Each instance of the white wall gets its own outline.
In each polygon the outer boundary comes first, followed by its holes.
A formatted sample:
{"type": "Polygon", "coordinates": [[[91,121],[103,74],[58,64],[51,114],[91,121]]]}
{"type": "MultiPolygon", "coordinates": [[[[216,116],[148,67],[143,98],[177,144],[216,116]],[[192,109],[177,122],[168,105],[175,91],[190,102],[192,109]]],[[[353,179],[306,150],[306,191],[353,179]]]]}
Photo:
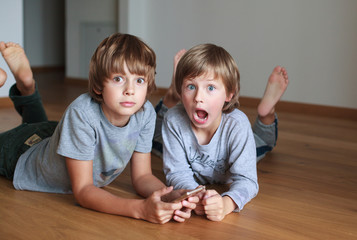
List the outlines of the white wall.
{"type": "MultiPolygon", "coordinates": [[[[89,65],[88,56],[91,56],[94,52],[99,40],[93,43],[92,39],[84,39],[82,31],[83,26],[95,25],[99,26],[98,31],[106,30],[109,26],[114,25],[115,32],[117,29],[117,21],[118,17],[117,12],[118,8],[117,4],[117,0],[66,0],[66,76],[72,78],[82,78],[87,79],[88,73],[81,69],[89,65]],[[92,47],[83,48],[83,44],[88,44],[92,47]],[[83,62],[83,55],[84,56],[86,62],[83,62]],[[80,51],[87,51],[84,53],[80,51]]],[[[99,35],[109,35],[99,33],[99,35]]],[[[108,34],[114,33],[112,32],[108,34]]]]}
{"type": "Polygon", "coordinates": [[[200,43],[211,42],[222,46],[228,50],[236,60],[241,74],[242,96],[261,97],[263,93],[268,76],[275,65],[280,64],[287,68],[291,83],[283,99],[287,101],[356,108],[357,98],[355,91],[357,87],[357,1],[351,0],[299,0],[272,0],[268,1],[262,0],[182,0],[178,1],[156,0],[120,0],[119,15],[120,31],[129,33],[139,36],[153,48],[157,55],[157,86],[162,87],[168,87],[171,80],[173,55],[181,48],[189,48],[200,43]]]}
{"type": "MultiPolygon", "coordinates": [[[[18,43],[23,46],[23,4],[22,0],[1,0],[0,13],[0,41],[8,42],[10,41],[18,43]]],[[[8,74],[8,78],[4,86],[0,90],[0,97],[7,97],[9,89],[15,82],[14,78],[10,72],[6,63],[1,56],[0,59],[0,67],[4,69],[8,74]]]]}

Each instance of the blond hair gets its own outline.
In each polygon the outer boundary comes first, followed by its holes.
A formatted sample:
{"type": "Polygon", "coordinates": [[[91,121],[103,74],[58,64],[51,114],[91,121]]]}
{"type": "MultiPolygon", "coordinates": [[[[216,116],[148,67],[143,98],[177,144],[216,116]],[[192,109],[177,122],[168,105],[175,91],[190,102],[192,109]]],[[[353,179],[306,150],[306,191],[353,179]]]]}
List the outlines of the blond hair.
{"type": "Polygon", "coordinates": [[[181,95],[181,90],[184,79],[191,79],[205,74],[210,71],[213,71],[215,78],[221,78],[224,84],[227,95],[234,93],[231,101],[225,103],[222,110],[224,113],[228,113],[239,107],[240,76],[237,65],[232,57],[224,48],[211,44],[200,44],[188,50],[181,58],[177,66],[175,76],[175,87],[178,94],[181,95]]]}
{"type": "Polygon", "coordinates": [[[103,101],[102,95],[96,93],[101,93],[106,79],[110,78],[112,73],[124,73],[124,64],[125,62],[130,73],[139,75],[143,75],[148,82],[148,86],[147,95],[149,95],[156,89],[155,80],[156,58],[155,52],[146,44],[137,37],[132,35],[116,33],[106,38],[100,43],[92,57],[90,62],[89,79],[89,83],[88,90],[92,98],[96,101],[100,103],[103,101]]]}

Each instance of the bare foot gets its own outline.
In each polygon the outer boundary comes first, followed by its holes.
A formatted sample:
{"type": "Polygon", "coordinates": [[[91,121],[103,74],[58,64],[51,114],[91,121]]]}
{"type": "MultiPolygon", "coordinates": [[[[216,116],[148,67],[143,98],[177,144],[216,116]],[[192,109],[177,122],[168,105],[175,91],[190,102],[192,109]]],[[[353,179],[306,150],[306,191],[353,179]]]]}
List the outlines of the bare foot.
{"type": "Polygon", "coordinates": [[[0,42],[0,49],[1,53],[9,67],[15,78],[16,82],[16,86],[23,96],[32,95],[35,91],[35,81],[33,80],[33,76],[32,71],[30,67],[30,64],[24,51],[22,47],[16,43],[8,42],[9,43],[0,42]]]}
{"type": "Polygon", "coordinates": [[[268,115],[274,114],[275,110],[275,106],[282,96],[287,88],[289,81],[287,72],[285,68],[280,66],[276,66],[273,70],[273,71],[268,80],[268,82],[262,99],[258,106],[258,115],[261,117],[265,117],[268,115]]]}
{"type": "Polygon", "coordinates": [[[173,72],[172,81],[167,93],[166,93],[164,97],[163,102],[168,108],[170,108],[176,105],[180,100],[180,95],[179,97],[175,89],[175,84],[174,84],[176,69],[178,63],[181,58],[187,50],[183,49],[181,49],[181,50],[177,52],[174,58],[174,63],[173,72]]]}
{"type": "Polygon", "coordinates": [[[181,58],[187,51],[186,49],[183,49],[179,50],[176,54],[174,58],[174,65],[173,78],[175,77],[176,69],[178,63],[181,58]]]}
{"type": "Polygon", "coordinates": [[[2,69],[0,67],[0,87],[2,87],[4,85],[7,78],[7,76],[6,72],[2,69]]]}

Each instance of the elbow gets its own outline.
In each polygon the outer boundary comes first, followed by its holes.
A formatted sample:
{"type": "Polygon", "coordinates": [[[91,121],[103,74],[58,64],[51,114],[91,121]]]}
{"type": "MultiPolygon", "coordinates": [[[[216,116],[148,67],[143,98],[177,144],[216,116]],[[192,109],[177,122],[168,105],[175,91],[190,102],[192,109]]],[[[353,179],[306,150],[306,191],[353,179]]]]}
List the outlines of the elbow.
{"type": "Polygon", "coordinates": [[[86,187],[84,187],[80,189],[73,189],[73,194],[76,201],[79,205],[86,208],[90,207],[88,206],[87,205],[87,199],[88,194],[87,194],[89,190],[90,186],[86,187]]]}
{"type": "Polygon", "coordinates": [[[83,207],[87,207],[85,205],[85,202],[81,196],[81,194],[77,191],[73,191],[73,195],[76,202],[78,204],[83,207]]]}

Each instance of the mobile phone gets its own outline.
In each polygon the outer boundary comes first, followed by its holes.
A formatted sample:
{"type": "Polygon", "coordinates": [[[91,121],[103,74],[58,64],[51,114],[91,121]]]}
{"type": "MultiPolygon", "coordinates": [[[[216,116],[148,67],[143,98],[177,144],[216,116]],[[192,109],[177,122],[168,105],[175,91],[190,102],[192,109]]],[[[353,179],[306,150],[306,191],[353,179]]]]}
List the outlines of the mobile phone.
{"type": "Polygon", "coordinates": [[[205,186],[200,186],[195,189],[188,191],[187,191],[179,197],[173,200],[172,202],[179,202],[183,200],[200,192],[205,190],[205,186]]]}

